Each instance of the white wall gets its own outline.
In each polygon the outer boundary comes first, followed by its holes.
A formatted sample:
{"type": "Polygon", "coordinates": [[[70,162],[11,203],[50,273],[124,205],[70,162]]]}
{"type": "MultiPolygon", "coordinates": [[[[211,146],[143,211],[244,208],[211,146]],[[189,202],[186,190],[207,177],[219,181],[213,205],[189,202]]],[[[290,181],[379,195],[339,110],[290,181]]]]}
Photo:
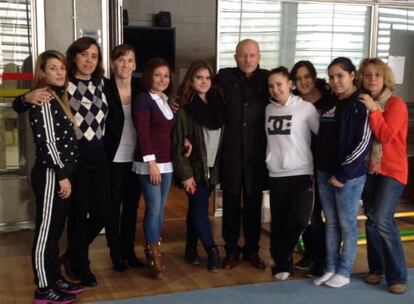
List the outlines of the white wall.
{"type": "Polygon", "coordinates": [[[188,67],[191,61],[198,59],[207,60],[214,64],[215,60],[216,50],[215,46],[216,42],[216,0],[210,0],[124,0],[124,8],[128,10],[129,20],[129,25],[144,26],[153,26],[153,15],[161,11],[171,11],[172,27],[176,27],[176,72],[180,69],[188,67]]]}

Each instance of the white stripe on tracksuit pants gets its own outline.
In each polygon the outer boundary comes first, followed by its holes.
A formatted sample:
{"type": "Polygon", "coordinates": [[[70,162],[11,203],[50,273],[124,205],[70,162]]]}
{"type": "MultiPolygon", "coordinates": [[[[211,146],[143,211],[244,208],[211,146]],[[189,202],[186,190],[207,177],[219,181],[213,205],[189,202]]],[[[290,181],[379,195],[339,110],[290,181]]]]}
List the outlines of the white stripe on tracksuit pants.
{"type": "Polygon", "coordinates": [[[60,279],[59,248],[59,240],[62,234],[67,216],[68,211],[69,201],[60,198],[57,193],[59,186],[56,181],[56,175],[53,169],[48,168],[42,165],[37,162],[32,171],[32,184],[36,197],[36,225],[35,236],[32,253],[33,267],[36,283],[39,288],[52,287],[55,282],[60,279]]]}
{"type": "Polygon", "coordinates": [[[45,173],[45,187],[43,199],[43,209],[41,222],[39,230],[39,234],[36,242],[35,255],[35,267],[39,283],[38,284],[40,288],[49,286],[46,274],[45,263],[45,251],[48,238],[52,215],[55,190],[55,174],[53,169],[46,168],[45,173]]]}

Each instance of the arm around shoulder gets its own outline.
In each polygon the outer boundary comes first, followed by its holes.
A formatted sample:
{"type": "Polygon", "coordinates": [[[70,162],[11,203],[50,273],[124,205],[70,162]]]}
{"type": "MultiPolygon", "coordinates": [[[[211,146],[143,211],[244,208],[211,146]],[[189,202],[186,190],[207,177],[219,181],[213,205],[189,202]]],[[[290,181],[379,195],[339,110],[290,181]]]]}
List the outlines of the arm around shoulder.
{"type": "Polygon", "coordinates": [[[16,97],[12,104],[14,111],[16,111],[18,113],[23,113],[27,111],[30,107],[30,106],[25,100],[25,95],[21,95],[21,96],[16,97]]]}

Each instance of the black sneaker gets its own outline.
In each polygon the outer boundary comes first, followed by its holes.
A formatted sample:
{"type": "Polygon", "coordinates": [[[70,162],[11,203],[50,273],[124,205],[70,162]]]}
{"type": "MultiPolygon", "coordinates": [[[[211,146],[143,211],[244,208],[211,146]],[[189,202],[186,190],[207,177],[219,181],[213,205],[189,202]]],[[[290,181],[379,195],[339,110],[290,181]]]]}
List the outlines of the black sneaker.
{"type": "Polygon", "coordinates": [[[294,265],[295,269],[302,270],[310,270],[312,265],[312,263],[310,257],[306,256],[304,256],[294,265]]]}
{"type": "Polygon", "coordinates": [[[62,292],[61,292],[51,288],[44,291],[39,291],[41,290],[36,289],[34,297],[33,304],[67,304],[74,303],[75,299],[75,295],[62,292]]]}
{"type": "Polygon", "coordinates": [[[54,285],[54,288],[59,291],[66,293],[73,294],[75,295],[80,293],[83,289],[82,285],[78,283],[69,282],[63,279],[59,279],[61,280],[56,281],[54,285]]]}
{"type": "Polygon", "coordinates": [[[82,285],[86,287],[92,287],[97,286],[97,282],[96,277],[91,271],[89,267],[83,271],[80,276],[80,280],[82,285]]]}
{"type": "Polygon", "coordinates": [[[85,266],[77,268],[71,267],[71,278],[80,282],[83,287],[93,287],[97,285],[97,281],[95,276],[91,271],[88,264],[88,266],[85,266]]]}

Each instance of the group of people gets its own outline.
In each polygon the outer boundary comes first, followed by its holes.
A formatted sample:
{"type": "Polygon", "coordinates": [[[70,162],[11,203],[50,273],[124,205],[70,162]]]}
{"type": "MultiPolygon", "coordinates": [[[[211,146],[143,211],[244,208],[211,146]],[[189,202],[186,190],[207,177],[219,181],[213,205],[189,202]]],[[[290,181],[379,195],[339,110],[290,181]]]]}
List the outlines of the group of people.
{"type": "Polygon", "coordinates": [[[357,215],[362,195],[366,224],[369,272],[365,282],[378,285],[384,277],[392,293],[405,293],[407,276],[403,249],[393,215],[407,180],[406,138],[408,125],[407,109],[403,100],[393,95],[394,79],[391,69],[378,58],[363,59],[358,72],[349,58],[338,57],[328,66],[329,84],[318,77],[310,61],[298,61],[290,72],[283,65],[270,71],[259,68],[260,48],[256,41],[249,39],[239,41],[234,57],[238,67],[221,69],[216,76],[208,61],[193,61],[176,93],[173,87],[171,67],[163,58],[153,58],[146,65],[142,79],[133,77],[136,64],[135,50],[127,44],[116,46],[111,53],[111,79],[105,80],[100,47],[93,38],[83,37],[70,44],[65,57],[57,51],[47,50],[37,58],[33,89],[15,100],[14,107],[17,112],[28,111],[36,149],[36,161],[32,171],[32,185],[36,198],[37,217],[32,254],[36,288],[34,303],[72,303],[83,286],[96,286],[97,280],[90,267],[88,247],[104,227],[114,270],[122,272],[129,267],[148,267],[151,276],[158,279],[165,268],[161,251],[163,211],[172,180],[184,190],[188,197],[187,232],[184,260],[195,265],[202,263],[197,249],[199,239],[207,253],[207,269],[212,272],[236,267],[242,259],[260,270],[267,266],[259,255],[262,191],[269,188],[271,215],[271,270],[276,280],[287,280],[295,269],[309,268],[315,284],[339,288],[349,283],[357,246],[357,215]],[[214,186],[220,183],[223,194],[222,234],[225,244],[225,257],[221,261],[208,216],[209,198],[214,186]],[[144,230],[146,264],[136,257],[134,247],[138,202],[142,192],[145,201],[144,230]],[[59,258],[58,243],[67,218],[68,248],[59,258]],[[293,250],[301,235],[304,239],[305,255],[294,265],[293,250]],[[64,264],[66,273],[79,283],[68,282],[60,275],[60,263],[64,264]],[[241,230],[244,236],[244,247],[239,244],[241,230]]]}
{"type": "MultiPolygon", "coordinates": [[[[309,61],[300,61],[295,64],[290,74],[284,66],[271,70],[268,77],[270,103],[265,107],[267,143],[266,163],[269,171],[269,181],[271,216],[271,255],[273,260],[272,272],[278,280],[286,280],[293,270],[292,252],[300,236],[303,235],[306,249],[305,257],[312,261],[311,274],[318,276],[314,281],[314,285],[324,285],[335,288],[343,287],[349,283],[356,252],[358,234],[357,217],[361,199],[367,219],[366,226],[369,274],[364,280],[370,284],[380,284],[384,276],[391,293],[405,293],[407,276],[403,249],[398,228],[393,218],[398,201],[407,182],[407,166],[406,143],[408,120],[407,107],[402,99],[392,95],[395,83],[391,68],[378,58],[368,58],[361,61],[358,72],[349,58],[337,57],[328,65],[329,87],[317,77],[314,67],[309,61]],[[321,207],[326,220],[326,227],[322,228],[321,207]],[[325,246],[317,238],[325,240],[325,246]],[[296,88],[292,94],[292,83],[296,88]]],[[[307,263],[302,259],[295,266],[300,267],[307,263]]]]}

